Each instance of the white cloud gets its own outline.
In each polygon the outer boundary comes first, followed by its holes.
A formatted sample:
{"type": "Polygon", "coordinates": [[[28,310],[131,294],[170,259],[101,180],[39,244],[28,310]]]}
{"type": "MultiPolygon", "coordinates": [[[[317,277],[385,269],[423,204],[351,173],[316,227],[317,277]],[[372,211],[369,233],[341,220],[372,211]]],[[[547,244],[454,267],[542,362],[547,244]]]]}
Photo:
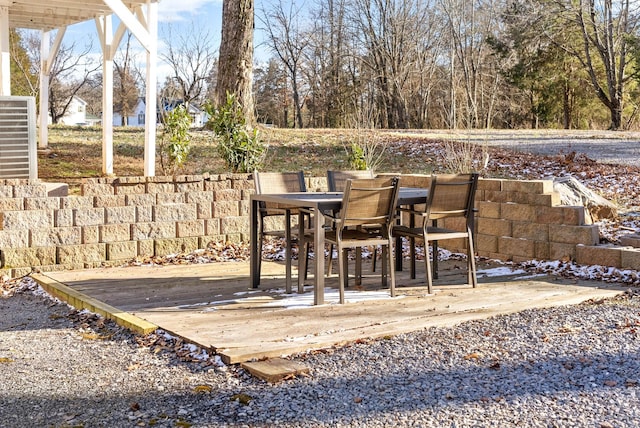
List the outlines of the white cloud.
{"type": "Polygon", "coordinates": [[[163,0],[159,2],[158,10],[159,14],[159,20],[162,22],[168,22],[181,21],[190,19],[190,16],[203,14],[203,12],[207,12],[207,8],[217,7],[217,8],[221,7],[222,0],[163,0]]]}

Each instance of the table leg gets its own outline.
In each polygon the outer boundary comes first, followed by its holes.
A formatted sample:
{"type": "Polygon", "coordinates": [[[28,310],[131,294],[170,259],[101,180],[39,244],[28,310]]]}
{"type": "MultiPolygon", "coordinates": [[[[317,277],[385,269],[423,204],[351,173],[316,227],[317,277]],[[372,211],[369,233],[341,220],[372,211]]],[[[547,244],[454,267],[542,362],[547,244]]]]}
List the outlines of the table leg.
{"type": "Polygon", "coordinates": [[[292,256],[291,228],[291,213],[288,208],[285,212],[285,256],[286,276],[285,283],[286,293],[289,294],[292,292],[292,278],[292,264],[291,260],[292,256]]]}
{"type": "Polygon", "coordinates": [[[324,304],[324,271],[325,267],[324,248],[324,227],[325,219],[321,209],[319,209],[314,211],[314,251],[315,255],[314,272],[314,304],[319,305],[324,304]]]}
{"type": "Polygon", "coordinates": [[[307,270],[307,258],[308,244],[305,239],[305,216],[302,211],[300,211],[298,221],[298,293],[304,293],[304,283],[307,270]]]}
{"type": "Polygon", "coordinates": [[[259,202],[251,199],[250,208],[250,278],[251,288],[258,288],[260,281],[260,272],[258,271],[259,261],[258,257],[262,256],[258,252],[259,245],[258,244],[258,222],[259,202]]]}

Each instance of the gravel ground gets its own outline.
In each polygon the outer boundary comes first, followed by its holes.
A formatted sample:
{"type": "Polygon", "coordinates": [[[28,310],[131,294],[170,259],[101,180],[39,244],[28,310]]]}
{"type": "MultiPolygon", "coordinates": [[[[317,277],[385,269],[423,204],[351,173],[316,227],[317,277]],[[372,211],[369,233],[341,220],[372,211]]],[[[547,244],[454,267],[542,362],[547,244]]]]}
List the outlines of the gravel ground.
{"type": "MultiPolygon", "coordinates": [[[[434,328],[380,340],[364,340],[344,347],[291,357],[311,367],[311,374],[272,385],[252,377],[238,366],[224,366],[217,357],[159,332],[140,337],[92,314],[78,311],[51,299],[29,279],[20,282],[0,283],[0,427],[393,427],[638,427],[640,419],[640,337],[640,289],[633,287],[621,298],[550,309],[534,310],[462,324],[452,328],[434,328]]],[[[640,152],[640,135],[627,138],[597,135],[602,144],[592,145],[583,150],[603,162],[635,163],[640,152]],[[594,155],[594,148],[614,157],[610,159],[594,155]]],[[[535,152],[557,146],[583,153],[582,146],[560,144],[547,134],[527,140],[527,151],[535,152]]],[[[617,185],[633,198],[637,175],[633,170],[626,176],[619,171],[612,175],[617,185]]]]}
{"type": "Polygon", "coordinates": [[[78,312],[49,298],[28,278],[16,286],[4,285],[4,297],[0,298],[0,425],[8,427],[232,427],[390,427],[395,426],[418,427],[636,427],[640,418],[638,387],[640,383],[640,292],[633,288],[619,298],[551,309],[534,310],[467,323],[451,328],[434,328],[379,340],[367,340],[338,348],[293,357],[311,368],[310,375],[272,384],[253,378],[236,366],[225,366],[216,358],[160,333],[138,337],[90,313],[78,312]]]}

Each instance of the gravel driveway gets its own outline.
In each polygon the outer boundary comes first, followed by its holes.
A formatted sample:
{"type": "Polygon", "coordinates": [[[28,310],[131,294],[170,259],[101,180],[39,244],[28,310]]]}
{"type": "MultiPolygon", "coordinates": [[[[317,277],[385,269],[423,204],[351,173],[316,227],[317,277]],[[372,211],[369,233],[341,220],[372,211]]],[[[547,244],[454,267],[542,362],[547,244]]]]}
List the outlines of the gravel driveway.
{"type": "Polygon", "coordinates": [[[76,312],[33,293],[33,284],[11,297],[0,299],[0,419],[5,427],[455,427],[635,427],[640,417],[638,390],[640,379],[640,297],[630,292],[620,298],[568,307],[528,311],[464,324],[451,328],[433,328],[380,340],[366,341],[295,357],[311,368],[310,375],[273,385],[251,377],[236,366],[225,366],[181,343],[158,334],[141,338],[89,314],[76,312]]]}
{"type": "MultiPolygon", "coordinates": [[[[79,313],[42,295],[32,281],[26,280],[19,291],[4,283],[4,294],[0,299],[0,426],[13,427],[446,427],[636,427],[640,418],[640,297],[636,288],[617,299],[567,307],[527,311],[447,328],[434,328],[374,341],[364,341],[339,348],[294,357],[311,368],[310,375],[273,385],[255,379],[236,366],[224,366],[217,359],[160,332],[142,338],[88,313],[79,313]]],[[[567,153],[573,150],[603,162],[640,165],[640,134],[597,132],[535,132],[483,131],[459,134],[455,138],[543,154],[567,153]]],[[[434,133],[434,137],[453,137],[450,132],[434,133]]]]}
{"type": "Polygon", "coordinates": [[[564,154],[574,151],[578,154],[583,154],[594,160],[606,163],[617,163],[640,166],[640,132],[586,131],[542,130],[474,130],[467,131],[425,130],[418,130],[417,134],[431,136],[435,139],[453,139],[526,152],[536,154],[549,155],[564,154]]]}

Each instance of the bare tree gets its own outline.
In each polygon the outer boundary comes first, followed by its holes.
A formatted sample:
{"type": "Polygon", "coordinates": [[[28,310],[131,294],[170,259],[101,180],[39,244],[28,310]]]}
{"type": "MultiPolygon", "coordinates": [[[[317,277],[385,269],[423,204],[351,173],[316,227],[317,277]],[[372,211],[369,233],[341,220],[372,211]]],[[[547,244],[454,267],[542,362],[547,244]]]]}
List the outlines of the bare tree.
{"type": "MultiPolygon", "coordinates": [[[[88,42],[81,51],[77,51],[75,42],[69,45],[61,44],[50,71],[49,100],[48,110],[53,123],[58,123],[67,112],[73,98],[87,83],[99,68],[99,62],[93,62],[90,53],[92,49],[92,43],[88,42]]],[[[33,32],[28,37],[25,45],[36,71],[39,76],[40,72],[40,38],[33,32]]]]}
{"type": "Polygon", "coordinates": [[[267,64],[263,65],[257,66],[255,70],[254,92],[256,100],[256,110],[258,122],[275,125],[279,127],[287,127],[287,101],[286,74],[280,61],[272,57],[267,64]]]}
{"type": "Polygon", "coordinates": [[[88,79],[86,84],[78,91],[77,95],[87,102],[87,113],[97,116],[100,116],[102,112],[102,73],[96,73],[88,79]]]}
{"type": "Polygon", "coordinates": [[[417,64],[424,46],[424,40],[429,36],[425,32],[429,12],[428,3],[420,0],[354,0],[354,7],[351,12],[363,45],[367,51],[362,60],[369,71],[376,87],[377,106],[380,112],[380,123],[381,127],[406,128],[409,123],[407,88],[413,74],[419,71],[417,64]]]}
{"type": "Polygon", "coordinates": [[[630,55],[631,57],[630,41],[637,37],[640,8],[638,2],[626,0],[583,0],[572,2],[554,0],[551,4],[555,7],[544,9],[548,14],[548,22],[553,24],[550,28],[549,36],[569,54],[576,58],[587,72],[598,99],[609,110],[611,118],[610,129],[619,130],[622,124],[624,91],[626,83],[632,78],[630,55]],[[568,29],[577,30],[581,36],[581,44],[567,43],[563,36],[568,29]]]}
{"type": "Polygon", "coordinates": [[[283,0],[273,4],[271,9],[267,10],[263,9],[260,18],[268,34],[268,44],[286,68],[291,86],[295,114],[294,127],[303,128],[302,106],[305,98],[301,96],[301,63],[303,59],[303,53],[308,44],[309,37],[301,29],[301,6],[296,7],[292,1],[286,9],[284,5],[283,0]]]}
{"type": "Polygon", "coordinates": [[[165,94],[173,100],[180,100],[187,105],[192,102],[203,103],[208,90],[209,74],[217,63],[213,46],[213,38],[209,31],[192,24],[189,30],[175,34],[169,25],[165,39],[168,49],[161,57],[171,68],[171,78],[175,83],[169,87],[179,90],[174,94],[165,94]]]}
{"type": "Polygon", "coordinates": [[[222,33],[219,58],[216,92],[218,105],[225,105],[228,93],[234,94],[241,105],[246,122],[250,124],[255,122],[254,104],[252,92],[253,74],[252,70],[253,64],[254,1],[252,0],[223,0],[222,33]]]}
{"type": "Polygon", "coordinates": [[[142,75],[136,67],[133,54],[131,47],[132,33],[127,31],[126,38],[126,43],[124,49],[119,50],[117,56],[113,61],[115,70],[114,77],[114,104],[121,115],[122,121],[121,126],[128,126],[128,118],[134,110],[138,102],[140,95],[140,90],[138,86],[142,79],[142,75]]]}
{"type": "Polygon", "coordinates": [[[25,45],[28,44],[28,36],[23,32],[13,29],[9,33],[9,43],[11,62],[11,83],[12,93],[19,95],[38,96],[38,80],[37,68],[33,62],[25,45]]]}
{"type": "Polygon", "coordinates": [[[497,70],[493,70],[490,45],[486,41],[497,32],[502,2],[494,0],[439,0],[439,5],[446,24],[446,34],[450,37],[451,51],[450,61],[452,96],[451,103],[457,103],[454,83],[458,78],[462,86],[465,113],[463,126],[473,128],[491,126],[491,107],[497,93],[494,86],[499,78],[497,70]]]}
{"type": "Polygon", "coordinates": [[[355,57],[351,52],[352,40],[353,35],[348,31],[348,25],[346,13],[348,0],[316,0],[315,8],[311,12],[312,29],[307,33],[308,47],[305,52],[305,64],[304,71],[310,93],[310,98],[307,104],[310,111],[312,126],[345,126],[348,122],[347,116],[354,114],[354,109],[357,104],[357,77],[351,72],[355,71],[353,67],[349,67],[349,63],[354,63],[355,57]]]}

